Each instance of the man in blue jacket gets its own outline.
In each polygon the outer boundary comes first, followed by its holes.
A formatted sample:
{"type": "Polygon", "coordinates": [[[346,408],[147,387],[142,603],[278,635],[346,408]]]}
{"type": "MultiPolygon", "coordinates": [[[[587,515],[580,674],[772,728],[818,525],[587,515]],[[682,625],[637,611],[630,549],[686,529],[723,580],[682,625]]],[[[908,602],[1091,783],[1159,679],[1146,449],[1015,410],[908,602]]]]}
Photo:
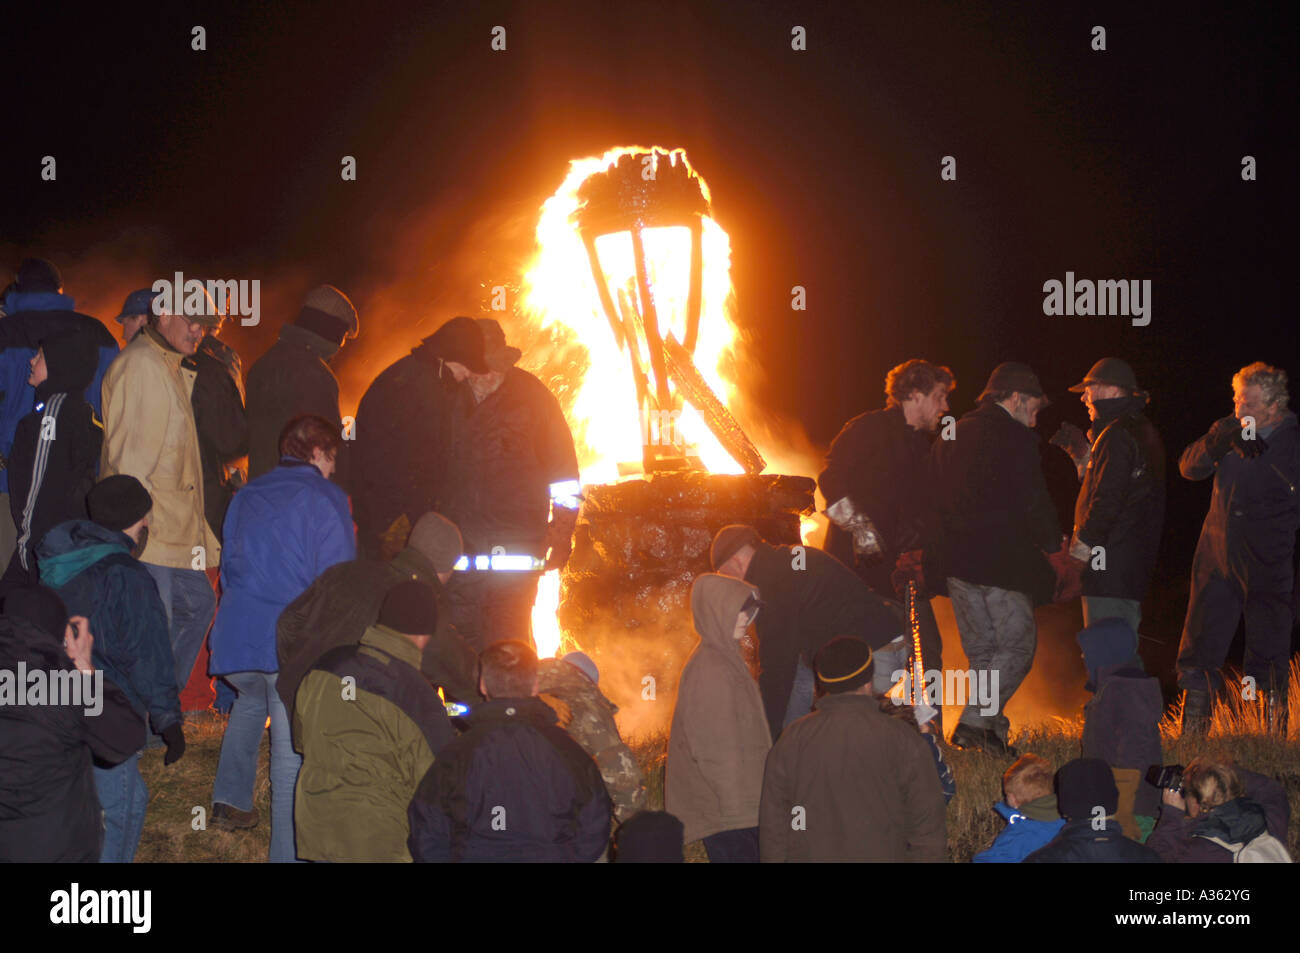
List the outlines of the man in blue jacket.
{"type": "MultiPolygon", "coordinates": [[[[85,395],[97,418],[101,416],[101,384],[105,372],[118,353],[117,343],[107,328],[94,318],[74,311],[74,298],[62,293],[62,279],[56,267],[45,259],[29,258],[20,263],[15,280],[4,293],[0,308],[3,318],[0,322],[0,459],[8,460],[19,421],[30,412],[35,402],[35,387],[28,383],[32,362],[42,339],[50,335],[81,331],[93,338],[97,352],[96,370],[85,395]]],[[[0,468],[0,562],[7,565],[16,548],[17,530],[10,513],[8,473],[0,468]]]]}
{"type": "Polygon", "coordinates": [[[1245,617],[1244,675],[1253,678],[1271,727],[1285,736],[1295,577],[1293,563],[1297,530],[1300,526],[1300,425],[1288,406],[1287,372],[1258,361],[1241,369],[1233,378],[1234,414],[1217,421],[1206,435],[1186,447],[1180,460],[1180,471],[1189,481],[1213,477],[1213,494],[1194,557],[1189,603],[1177,663],[1179,685],[1185,690],[1182,731],[1205,731],[1222,666],[1243,612],[1245,617]]]}
{"type": "MultiPolygon", "coordinates": [[[[113,475],[95,485],[86,498],[93,521],[75,520],[59,524],[46,535],[37,550],[42,582],[55,590],[73,615],[86,615],[94,632],[93,663],[123,691],[138,713],[148,714],[153,730],[161,735],[167,747],[164,763],[170,766],[184,754],[185,742],[165,611],[152,577],[136,557],[147,539],[152,499],[138,480],[128,475],[113,475]]],[[[149,794],[137,764],[147,737],[142,731],[134,754],[115,767],[94,769],[95,786],[105,817],[105,833],[101,862],[132,862],[141,835],[149,794]]]]}

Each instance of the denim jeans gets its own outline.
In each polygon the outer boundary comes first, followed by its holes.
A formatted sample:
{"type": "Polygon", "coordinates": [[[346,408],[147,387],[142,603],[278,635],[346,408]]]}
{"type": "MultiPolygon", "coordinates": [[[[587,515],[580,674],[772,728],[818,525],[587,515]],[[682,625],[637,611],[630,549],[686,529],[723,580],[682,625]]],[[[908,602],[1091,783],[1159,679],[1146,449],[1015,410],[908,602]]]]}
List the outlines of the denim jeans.
{"type": "Polygon", "coordinates": [[[217,597],[204,571],[172,568],[143,563],[155,582],[167,615],[172,652],[176,668],[177,691],[184,691],[215,613],[217,597]]]}
{"type": "Polygon", "coordinates": [[[815,679],[815,672],[799,658],[797,668],[782,727],[786,727],[796,720],[811,712],[814,697],[815,679]]]}
{"type": "Polygon", "coordinates": [[[93,767],[95,785],[105,822],[104,840],[100,858],[100,863],[129,863],[133,861],[143,829],[148,801],[148,789],[139,770],[140,751],[113,768],[93,767]]]}
{"type": "Polygon", "coordinates": [[[271,803],[271,827],[270,862],[295,862],[296,856],[293,810],[296,782],[302,761],[292,746],[289,716],[276,690],[277,673],[241,672],[224,676],[237,692],[223,739],[213,791],[213,802],[226,804],[242,811],[252,810],[254,782],[261,739],[269,714],[271,735],[270,762],[271,803]]]}
{"type": "Polygon", "coordinates": [[[759,841],[759,827],[723,831],[704,837],[703,841],[710,863],[756,863],[760,862],[759,841]]]}

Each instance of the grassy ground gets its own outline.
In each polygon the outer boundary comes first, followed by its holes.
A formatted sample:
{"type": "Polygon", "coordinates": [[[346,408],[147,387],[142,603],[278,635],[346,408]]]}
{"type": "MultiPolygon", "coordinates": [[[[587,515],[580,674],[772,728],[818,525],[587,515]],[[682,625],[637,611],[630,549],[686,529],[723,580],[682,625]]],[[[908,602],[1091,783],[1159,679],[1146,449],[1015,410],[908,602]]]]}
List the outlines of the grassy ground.
{"type": "MultiPolygon", "coordinates": [[[[255,829],[234,834],[202,827],[211,806],[211,792],[225,721],[219,716],[208,712],[186,721],[187,754],[171,768],[162,766],[162,749],[148,750],[141,759],[141,770],[150,789],[149,812],[137,858],[138,862],[264,862],[268,856],[270,831],[269,747],[263,739],[253,798],[263,820],[255,829]]],[[[1178,737],[1179,710],[1170,709],[1162,726],[1164,762],[1186,764],[1199,754],[1219,756],[1284,782],[1292,814],[1287,844],[1294,858],[1300,856],[1300,677],[1300,666],[1292,665],[1290,737],[1286,740],[1265,734],[1256,705],[1218,703],[1208,738],[1183,740],[1178,737]]],[[[966,862],[998,834],[1003,823],[991,807],[1001,796],[1001,776],[1011,759],[947,748],[945,752],[957,779],[958,791],[947,812],[950,857],[956,862],[966,862]]],[[[1023,752],[1034,752],[1058,767],[1078,756],[1082,720],[1058,720],[1019,731],[1011,740],[1023,752]]],[[[666,734],[628,739],[646,773],[651,808],[662,809],[666,734]]],[[[686,845],[687,861],[707,861],[701,843],[686,845]]],[[[949,732],[956,725],[956,710],[945,712],[949,732]]]]}

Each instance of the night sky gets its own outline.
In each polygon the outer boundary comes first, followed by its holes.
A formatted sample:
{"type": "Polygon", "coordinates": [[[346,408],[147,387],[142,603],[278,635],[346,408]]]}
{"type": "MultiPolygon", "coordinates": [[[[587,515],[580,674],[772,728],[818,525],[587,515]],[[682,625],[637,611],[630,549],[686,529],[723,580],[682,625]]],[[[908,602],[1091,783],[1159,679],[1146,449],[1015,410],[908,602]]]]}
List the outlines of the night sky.
{"type": "MultiPolygon", "coordinates": [[[[809,4],[490,4],[173,5],[131,13],[32,3],[5,13],[5,141],[0,153],[0,272],[32,253],[55,260],[80,308],[109,320],[126,292],[180,267],[190,276],[262,278],[263,326],[227,332],[249,363],[266,348],[308,287],[327,280],[349,292],[361,313],[362,338],[392,334],[412,343],[454,313],[476,313],[484,284],[510,279],[529,253],[537,208],[562,180],[569,159],[632,143],[684,147],[713,190],[714,216],[730,234],[739,317],[750,333],[748,389],[775,414],[794,420],[823,448],[846,418],[882,403],[881,382],[888,367],[917,355],[954,368],[953,412],[969,410],[991,367],[1006,358],[1031,362],[1058,403],[1039,417],[1046,438],[1064,416],[1086,428],[1086,412],[1066,390],[1099,357],[1114,353],[1133,362],[1172,459],[1230,407],[1230,375],[1253,359],[1282,364],[1300,386],[1294,328],[1295,216],[1300,158],[1288,133],[1297,116],[1294,45],[1285,6],[1077,4],[809,4]],[[1070,271],[1080,278],[1151,280],[1152,323],[1134,328],[1125,317],[1045,317],[1042,283],[1070,271]],[[790,311],[791,286],[807,288],[808,310],[790,311]],[[340,180],[341,156],[357,157],[357,181],[340,180]],[[40,180],[43,155],[57,157],[57,181],[40,180]],[[940,181],[942,156],[956,157],[957,181],[940,181]],[[489,48],[494,25],[507,28],[506,52],[489,48]],[[1258,181],[1241,180],[1244,155],[1256,157],[1258,181]],[[192,26],[205,27],[207,51],[191,50],[192,26]],[[807,51],[791,50],[793,26],[807,29],[807,51]],[[1093,26],[1106,27],[1106,51],[1091,50],[1093,26]]],[[[1172,470],[1162,575],[1183,587],[1210,487],[1181,480],[1172,470]]],[[[1075,491],[1070,463],[1053,449],[1048,464],[1064,510],[1075,491]]],[[[372,376],[382,368],[359,347],[339,359],[340,374],[372,376]]]]}

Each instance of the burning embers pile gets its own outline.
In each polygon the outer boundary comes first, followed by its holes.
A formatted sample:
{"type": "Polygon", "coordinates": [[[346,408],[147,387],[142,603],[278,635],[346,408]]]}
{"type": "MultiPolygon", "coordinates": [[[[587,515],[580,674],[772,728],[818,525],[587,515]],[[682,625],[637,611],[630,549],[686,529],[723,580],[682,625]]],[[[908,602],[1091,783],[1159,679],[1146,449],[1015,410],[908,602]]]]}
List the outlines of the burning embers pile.
{"type": "Polygon", "coordinates": [[[683,150],[617,148],[598,158],[573,161],[564,184],[544,206],[537,230],[539,251],[524,280],[524,312],[563,337],[574,336],[588,352],[589,364],[566,411],[577,442],[585,493],[572,556],[561,580],[543,579],[533,623],[540,653],[555,651],[561,638],[595,656],[603,672],[624,674],[601,685],[637,724],[636,708],[654,702],[652,720],[666,725],[677,674],[693,641],[688,599],[693,577],[709,570],[708,549],[713,534],[726,523],[751,522],[772,542],[798,543],[802,519],[812,512],[814,482],[809,478],[760,475],[767,462],[727,408],[738,392],[727,375],[737,334],[728,310],[732,299],[728,236],[710,217],[708,186],[690,167],[683,150]]]}

